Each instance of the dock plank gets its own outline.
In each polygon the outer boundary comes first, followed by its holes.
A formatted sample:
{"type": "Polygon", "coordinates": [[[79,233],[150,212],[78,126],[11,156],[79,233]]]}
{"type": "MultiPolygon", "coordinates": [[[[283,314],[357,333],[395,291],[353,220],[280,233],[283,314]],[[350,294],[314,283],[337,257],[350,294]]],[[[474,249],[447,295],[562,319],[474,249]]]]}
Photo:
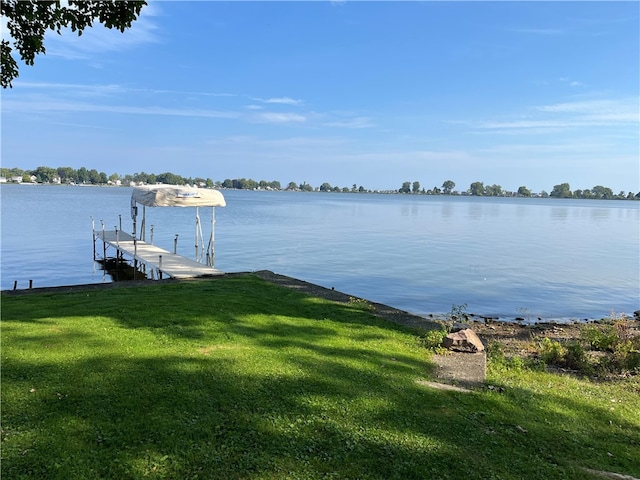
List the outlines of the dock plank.
{"type": "Polygon", "coordinates": [[[101,240],[106,244],[120,251],[133,259],[143,263],[149,267],[154,268],[173,278],[188,278],[209,275],[221,275],[225,272],[168,251],[140,240],[134,240],[133,236],[121,231],[109,230],[111,231],[94,231],[95,238],[101,240]]]}

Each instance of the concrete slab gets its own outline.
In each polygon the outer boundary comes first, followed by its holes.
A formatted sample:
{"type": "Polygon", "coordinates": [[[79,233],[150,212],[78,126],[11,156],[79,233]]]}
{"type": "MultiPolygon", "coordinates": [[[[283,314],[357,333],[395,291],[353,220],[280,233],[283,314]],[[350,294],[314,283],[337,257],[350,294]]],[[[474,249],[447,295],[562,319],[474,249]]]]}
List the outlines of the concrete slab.
{"type": "Polygon", "coordinates": [[[445,355],[434,355],[433,360],[435,364],[433,375],[437,380],[445,383],[467,387],[478,387],[484,384],[486,377],[486,355],[484,351],[477,353],[469,353],[455,352],[445,355]]]}

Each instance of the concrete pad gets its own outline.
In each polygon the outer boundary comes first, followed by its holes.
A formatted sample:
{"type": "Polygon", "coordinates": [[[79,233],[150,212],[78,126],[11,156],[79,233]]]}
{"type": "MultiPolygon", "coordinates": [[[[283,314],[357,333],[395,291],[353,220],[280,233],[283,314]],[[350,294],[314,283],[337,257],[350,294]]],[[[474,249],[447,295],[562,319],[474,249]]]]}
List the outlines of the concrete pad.
{"type": "Polygon", "coordinates": [[[433,360],[435,367],[433,374],[436,380],[450,384],[468,387],[478,387],[484,384],[486,377],[486,355],[484,351],[477,353],[469,353],[455,352],[445,355],[434,355],[433,360]]]}

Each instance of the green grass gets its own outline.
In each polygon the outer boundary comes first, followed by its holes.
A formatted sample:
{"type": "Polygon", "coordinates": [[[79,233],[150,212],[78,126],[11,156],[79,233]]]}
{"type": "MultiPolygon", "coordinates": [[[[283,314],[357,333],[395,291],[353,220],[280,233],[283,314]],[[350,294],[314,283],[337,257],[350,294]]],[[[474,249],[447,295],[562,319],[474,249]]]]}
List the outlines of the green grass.
{"type": "Polygon", "coordinates": [[[589,478],[583,467],[640,477],[640,384],[637,379],[600,384],[497,364],[489,368],[488,384],[505,389],[482,389],[468,394],[422,387],[415,380],[428,379],[433,365],[417,333],[373,317],[365,304],[338,304],[311,297],[249,276],[225,279],[2,297],[2,474],[4,478],[63,479],[193,479],[197,478],[244,479],[374,479],[483,478],[512,479],[589,478]]]}

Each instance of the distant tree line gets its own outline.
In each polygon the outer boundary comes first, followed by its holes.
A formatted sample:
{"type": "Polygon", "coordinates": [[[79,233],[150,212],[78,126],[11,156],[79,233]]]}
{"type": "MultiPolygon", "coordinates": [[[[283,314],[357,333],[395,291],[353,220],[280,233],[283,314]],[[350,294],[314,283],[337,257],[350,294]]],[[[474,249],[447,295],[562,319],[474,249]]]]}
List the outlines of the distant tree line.
{"type": "Polygon", "coordinates": [[[396,193],[418,195],[455,195],[509,197],[540,197],[598,199],[619,199],[640,200],[640,192],[636,193],[620,191],[617,195],[608,187],[597,185],[590,189],[571,190],[569,183],[556,184],[550,193],[543,191],[535,193],[525,186],[521,186],[514,192],[505,190],[498,184],[486,185],[481,181],[472,182],[467,190],[461,191],[454,190],[457,185],[451,180],[446,180],[442,185],[426,189],[417,181],[405,181],[398,190],[370,190],[354,183],[351,187],[333,186],[326,181],[317,188],[305,182],[300,183],[290,182],[283,188],[279,181],[256,180],[243,178],[214,181],[210,178],[196,177],[183,177],[170,172],[157,174],[144,172],[122,175],[115,173],[108,175],[95,169],[64,167],[53,168],[41,166],[33,170],[24,170],[17,168],[0,168],[0,176],[10,181],[18,180],[26,182],[71,184],[112,185],[150,184],[193,185],[210,188],[254,190],[277,190],[364,193],[396,193]]]}
{"type": "Polygon", "coordinates": [[[258,189],[273,190],[281,190],[281,186],[279,181],[274,181],[268,182],[264,180],[257,181],[250,179],[240,178],[242,179],[226,179],[222,182],[215,182],[214,186],[218,188],[237,189],[243,189],[254,190],[258,189]]]}
{"type": "Polygon", "coordinates": [[[570,185],[566,183],[555,185],[550,193],[544,191],[534,194],[530,189],[525,186],[521,186],[514,192],[505,190],[498,184],[488,185],[478,181],[471,183],[469,188],[465,191],[461,192],[453,190],[456,184],[450,180],[446,180],[441,187],[435,186],[429,190],[421,189],[419,181],[409,182],[403,182],[402,186],[398,189],[398,193],[411,194],[442,195],[496,196],[494,197],[542,197],[592,199],[619,199],[640,200],[640,192],[637,193],[620,191],[618,194],[614,194],[611,188],[597,185],[590,189],[578,189],[572,191],[570,185]]]}
{"type": "Polygon", "coordinates": [[[214,187],[214,182],[209,178],[187,178],[168,172],[157,174],[141,172],[122,176],[116,173],[108,175],[104,172],[99,172],[95,169],[88,170],[85,166],[78,169],[70,167],[62,167],[54,168],[41,166],[33,170],[24,170],[17,168],[0,168],[0,176],[10,179],[19,177],[25,182],[73,184],[88,184],[95,185],[118,184],[128,185],[132,183],[141,184],[153,184],[160,183],[176,185],[200,185],[214,187]]]}

